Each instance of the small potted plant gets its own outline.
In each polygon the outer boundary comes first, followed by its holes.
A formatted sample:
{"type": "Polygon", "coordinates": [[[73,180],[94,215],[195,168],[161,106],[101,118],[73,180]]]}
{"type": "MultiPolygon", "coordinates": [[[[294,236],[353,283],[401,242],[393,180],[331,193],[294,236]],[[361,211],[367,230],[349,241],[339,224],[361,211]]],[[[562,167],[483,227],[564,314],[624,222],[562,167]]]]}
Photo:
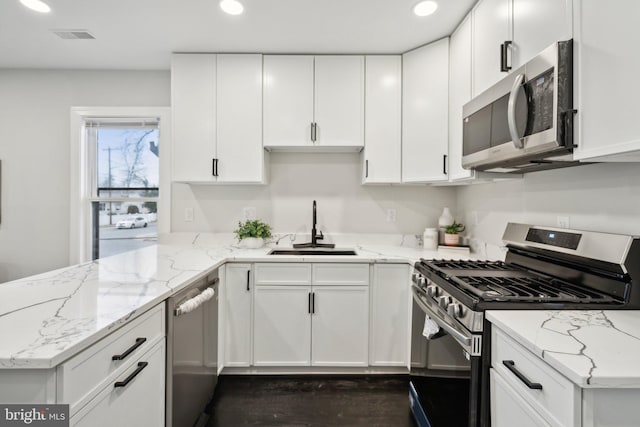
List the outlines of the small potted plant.
{"type": "Polygon", "coordinates": [[[457,246],[460,240],[458,234],[465,230],[465,226],[459,223],[456,223],[454,219],[454,223],[450,225],[446,227],[445,226],[444,243],[447,246],[457,246]]]}
{"type": "Polygon", "coordinates": [[[239,221],[238,227],[234,232],[244,247],[249,248],[261,248],[264,244],[264,239],[272,237],[271,226],[257,219],[255,220],[246,220],[244,223],[239,221]]]}

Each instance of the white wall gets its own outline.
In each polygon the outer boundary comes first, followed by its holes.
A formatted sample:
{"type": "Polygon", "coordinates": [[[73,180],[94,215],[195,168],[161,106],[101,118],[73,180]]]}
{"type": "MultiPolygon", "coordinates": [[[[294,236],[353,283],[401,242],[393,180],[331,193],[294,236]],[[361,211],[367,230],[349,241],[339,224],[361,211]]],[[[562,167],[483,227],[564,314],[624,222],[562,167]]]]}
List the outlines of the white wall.
{"type": "Polygon", "coordinates": [[[617,164],[596,164],[564,169],[528,174],[521,180],[463,187],[458,190],[458,210],[464,212],[469,234],[479,239],[495,245],[500,245],[502,234],[507,222],[524,222],[538,225],[557,226],[557,216],[566,216],[570,217],[570,228],[628,234],[640,235],[640,163],[619,163],[617,164]],[[476,212],[479,224],[473,225],[474,212],[476,212]]]}
{"type": "Polygon", "coordinates": [[[231,232],[236,228],[238,220],[242,219],[242,207],[256,207],[258,217],[270,223],[276,232],[310,233],[312,218],[312,201],[317,199],[318,207],[317,211],[319,228],[325,233],[382,233],[421,234],[426,225],[435,226],[444,206],[449,206],[455,211],[456,196],[453,188],[418,186],[361,186],[360,154],[354,153],[327,154],[323,153],[271,153],[269,185],[263,186],[228,186],[173,184],[172,231],[185,231],[231,232]],[[391,223],[386,221],[386,211],[389,207],[397,210],[397,222],[391,223]],[[184,222],[184,208],[194,207],[194,222],[184,222]]]}
{"type": "Polygon", "coordinates": [[[170,106],[170,75],[168,71],[100,71],[58,70],[0,70],[0,159],[2,163],[2,215],[0,227],[0,282],[22,277],[68,265],[69,243],[69,222],[70,106],[170,106]]]}

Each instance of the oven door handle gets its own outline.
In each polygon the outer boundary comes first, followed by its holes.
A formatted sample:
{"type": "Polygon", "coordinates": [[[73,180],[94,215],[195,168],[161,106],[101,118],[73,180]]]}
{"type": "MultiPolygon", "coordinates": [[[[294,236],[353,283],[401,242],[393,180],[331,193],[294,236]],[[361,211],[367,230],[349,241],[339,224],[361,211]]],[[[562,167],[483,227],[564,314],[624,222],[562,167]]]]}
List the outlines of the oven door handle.
{"type": "Polygon", "coordinates": [[[414,300],[425,313],[444,330],[451,335],[454,339],[467,348],[471,346],[472,338],[455,329],[455,328],[439,318],[437,313],[432,310],[428,305],[423,302],[419,296],[420,294],[428,298],[428,295],[421,289],[413,285],[411,286],[414,296],[414,300]]]}

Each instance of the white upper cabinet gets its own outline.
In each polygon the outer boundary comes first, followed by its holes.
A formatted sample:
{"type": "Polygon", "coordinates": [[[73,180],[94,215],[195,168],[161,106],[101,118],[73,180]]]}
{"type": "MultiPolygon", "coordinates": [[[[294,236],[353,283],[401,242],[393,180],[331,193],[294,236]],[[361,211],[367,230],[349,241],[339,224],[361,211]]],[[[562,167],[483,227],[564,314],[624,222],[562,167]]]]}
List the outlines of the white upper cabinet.
{"type": "Polygon", "coordinates": [[[264,183],[264,154],[262,144],[262,60],[260,55],[173,54],[171,67],[173,140],[172,145],[172,180],[181,182],[264,183]]]}
{"type": "Polygon", "coordinates": [[[572,0],[481,0],[472,11],[473,19],[473,92],[474,96],[484,91],[502,78],[512,69],[518,68],[553,43],[560,40],[569,40],[572,36],[572,0]],[[506,42],[507,46],[503,49],[506,42]]]}
{"type": "Polygon", "coordinates": [[[363,151],[363,183],[401,183],[401,131],[402,57],[398,55],[365,56],[365,147],[363,151]]]}
{"type": "Polygon", "coordinates": [[[315,56],[315,65],[315,143],[324,146],[347,146],[362,147],[364,143],[364,56],[315,56]]]}
{"type": "Polygon", "coordinates": [[[513,32],[513,43],[510,48],[512,67],[517,68],[524,64],[547,47],[560,40],[568,40],[572,38],[572,0],[512,0],[513,32]]]}
{"type": "Polygon", "coordinates": [[[173,133],[172,142],[172,181],[215,181],[213,162],[216,154],[216,55],[210,54],[173,54],[171,64],[171,97],[173,133]]]}
{"type": "Polygon", "coordinates": [[[450,58],[449,115],[449,177],[452,181],[471,178],[474,173],[470,170],[462,168],[463,142],[463,125],[462,108],[471,98],[471,89],[472,69],[471,60],[472,38],[471,18],[469,14],[453,34],[450,39],[450,58]]]}
{"type": "Polygon", "coordinates": [[[364,140],[364,56],[308,56],[274,55],[264,57],[264,147],[270,149],[320,147],[351,148],[363,147],[364,140]]]}
{"type": "MultiPolygon", "coordinates": [[[[511,0],[481,0],[472,10],[473,26],[473,95],[477,95],[487,89],[506,75],[506,72],[501,70],[501,46],[507,41],[512,41],[511,20],[511,0]]],[[[531,4],[532,8],[536,6],[531,4]]]]}
{"type": "Polygon", "coordinates": [[[575,157],[582,160],[613,161],[640,161],[640,135],[638,120],[640,109],[635,96],[638,92],[636,83],[640,70],[640,56],[637,52],[640,39],[640,33],[637,29],[637,21],[640,14],[640,3],[636,0],[619,0],[613,5],[609,2],[576,2],[574,25],[574,54],[577,71],[574,83],[574,95],[578,111],[577,120],[578,146],[574,152],[575,157]]]}
{"type": "Polygon", "coordinates": [[[217,56],[217,156],[217,182],[253,182],[260,183],[264,181],[264,156],[262,144],[262,55],[255,54],[221,55],[217,56]]]}
{"type": "Polygon", "coordinates": [[[402,182],[435,182],[447,180],[448,133],[449,39],[446,38],[407,53],[403,55],[403,74],[402,175],[402,182]]]}
{"type": "Polygon", "coordinates": [[[314,56],[293,56],[287,55],[279,56],[265,55],[264,60],[264,147],[313,146],[311,138],[311,130],[314,117],[313,113],[314,81],[314,56]]]}

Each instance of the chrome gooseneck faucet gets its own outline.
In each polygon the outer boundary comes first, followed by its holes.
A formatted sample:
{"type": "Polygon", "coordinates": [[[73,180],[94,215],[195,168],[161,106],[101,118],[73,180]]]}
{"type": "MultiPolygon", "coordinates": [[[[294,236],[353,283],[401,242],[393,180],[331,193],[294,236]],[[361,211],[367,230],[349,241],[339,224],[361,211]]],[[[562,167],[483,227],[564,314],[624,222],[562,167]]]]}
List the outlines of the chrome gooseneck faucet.
{"type": "Polygon", "coordinates": [[[313,202],[312,229],[311,230],[311,242],[309,243],[294,244],[293,247],[296,248],[315,248],[319,247],[326,248],[334,248],[336,244],[322,244],[318,243],[318,240],[322,240],[325,238],[321,230],[318,236],[317,223],[317,204],[315,200],[313,202]]]}

